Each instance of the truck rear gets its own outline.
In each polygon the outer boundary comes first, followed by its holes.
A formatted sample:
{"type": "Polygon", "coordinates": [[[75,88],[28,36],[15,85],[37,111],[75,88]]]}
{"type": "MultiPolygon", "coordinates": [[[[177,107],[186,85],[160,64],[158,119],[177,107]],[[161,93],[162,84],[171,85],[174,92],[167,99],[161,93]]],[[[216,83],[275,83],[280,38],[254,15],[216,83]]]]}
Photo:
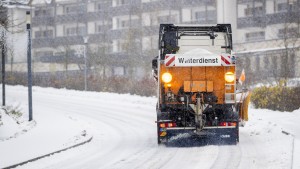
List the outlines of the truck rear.
{"type": "Polygon", "coordinates": [[[232,53],[232,33],[230,24],[204,25],[183,25],[161,24],[159,32],[159,56],[152,61],[153,74],[157,81],[157,96],[158,100],[157,107],[157,130],[158,144],[167,142],[170,137],[179,133],[186,133],[190,132],[207,137],[216,137],[236,143],[239,141],[239,115],[236,102],[236,72],[235,57],[232,53]]]}

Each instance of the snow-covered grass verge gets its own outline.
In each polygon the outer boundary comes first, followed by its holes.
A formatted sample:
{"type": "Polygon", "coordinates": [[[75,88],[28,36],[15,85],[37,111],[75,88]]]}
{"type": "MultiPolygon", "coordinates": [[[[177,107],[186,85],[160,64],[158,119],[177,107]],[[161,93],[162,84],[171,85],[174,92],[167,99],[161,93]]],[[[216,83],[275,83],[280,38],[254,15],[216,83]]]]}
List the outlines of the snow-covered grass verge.
{"type": "Polygon", "coordinates": [[[252,107],[250,107],[249,112],[249,120],[244,128],[242,126],[240,129],[241,139],[239,144],[244,145],[242,151],[251,153],[245,154],[249,156],[249,160],[253,162],[246,167],[253,168],[290,168],[290,164],[293,168],[300,168],[300,162],[294,159],[300,159],[300,127],[298,123],[300,119],[300,109],[296,110],[292,112],[283,112],[275,111],[264,109],[255,109],[252,107]],[[252,140],[245,140],[248,136],[252,140]],[[253,144],[253,140],[254,141],[261,144],[253,144]],[[260,152],[256,154],[252,152],[256,152],[255,151],[260,152]],[[257,160],[260,158],[265,160],[257,160]],[[247,137],[243,137],[243,136],[247,135],[247,137]],[[256,157],[259,155],[261,157],[256,157]],[[248,150],[252,149],[252,151],[248,150]]]}
{"type": "MultiPolygon", "coordinates": [[[[7,86],[8,91],[7,94],[7,103],[10,105],[20,105],[19,108],[23,115],[17,119],[14,117],[8,115],[5,111],[1,109],[2,124],[0,127],[0,168],[6,167],[12,165],[32,159],[50,153],[63,149],[64,149],[88,140],[92,137],[92,133],[89,129],[89,125],[75,116],[71,116],[67,110],[63,110],[51,109],[51,104],[49,101],[49,105],[42,105],[38,104],[39,97],[46,97],[43,92],[33,92],[34,99],[33,100],[33,121],[29,122],[27,121],[28,117],[27,106],[27,94],[27,88],[22,86],[7,86]]],[[[48,96],[49,100],[52,99],[48,96]]]]}
{"type": "Polygon", "coordinates": [[[20,135],[25,133],[31,129],[36,125],[36,122],[34,120],[30,122],[26,121],[23,117],[20,110],[18,110],[16,106],[15,108],[12,106],[8,106],[6,107],[2,107],[0,110],[0,118],[1,116],[0,125],[0,142],[3,141],[18,137],[20,135]]]}

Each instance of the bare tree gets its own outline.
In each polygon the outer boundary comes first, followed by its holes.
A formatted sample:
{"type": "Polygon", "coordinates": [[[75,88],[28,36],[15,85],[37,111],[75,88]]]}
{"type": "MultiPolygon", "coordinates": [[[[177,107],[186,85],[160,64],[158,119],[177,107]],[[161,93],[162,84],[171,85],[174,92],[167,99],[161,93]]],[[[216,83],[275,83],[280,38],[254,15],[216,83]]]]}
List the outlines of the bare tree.
{"type": "Polygon", "coordinates": [[[288,8],[287,11],[288,11],[285,16],[285,20],[284,27],[283,29],[279,30],[279,35],[281,35],[283,39],[284,51],[282,54],[281,59],[280,77],[284,80],[284,85],[287,85],[287,82],[288,78],[294,77],[295,73],[295,62],[297,62],[297,58],[296,57],[297,51],[299,51],[299,46],[297,46],[299,42],[300,35],[299,31],[300,25],[300,23],[298,15],[299,10],[299,6],[298,2],[296,2],[290,1],[294,3],[289,3],[287,4],[288,8]]]}

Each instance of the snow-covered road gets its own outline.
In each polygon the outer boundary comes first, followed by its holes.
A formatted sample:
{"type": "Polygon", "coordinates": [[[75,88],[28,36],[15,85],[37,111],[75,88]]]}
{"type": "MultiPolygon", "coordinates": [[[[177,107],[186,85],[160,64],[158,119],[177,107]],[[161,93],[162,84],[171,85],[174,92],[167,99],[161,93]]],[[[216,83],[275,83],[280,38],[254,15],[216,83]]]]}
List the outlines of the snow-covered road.
{"type": "MultiPolygon", "coordinates": [[[[213,168],[217,169],[222,168],[273,168],[300,168],[300,166],[292,156],[299,153],[293,144],[293,136],[282,134],[282,130],[287,130],[295,135],[295,143],[298,144],[300,127],[296,124],[300,119],[299,111],[293,113],[284,113],[262,110],[250,109],[250,120],[245,127],[240,129],[240,143],[237,145],[213,145],[197,144],[191,147],[184,143],[179,146],[158,146],[156,142],[156,121],[155,109],[156,99],[154,98],[106,93],[84,92],[65,90],[39,88],[35,87],[33,91],[33,110],[38,106],[48,110],[44,112],[64,112],[69,116],[85,124],[87,130],[93,134],[93,140],[88,144],[24,165],[18,168],[39,168],[90,169],[109,168],[109,169],[160,168],[168,169],[197,168],[213,168]]],[[[22,87],[8,87],[7,97],[20,98],[20,104],[26,104],[26,88],[22,87]]],[[[35,112],[42,116],[43,112],[35,112]]]]}

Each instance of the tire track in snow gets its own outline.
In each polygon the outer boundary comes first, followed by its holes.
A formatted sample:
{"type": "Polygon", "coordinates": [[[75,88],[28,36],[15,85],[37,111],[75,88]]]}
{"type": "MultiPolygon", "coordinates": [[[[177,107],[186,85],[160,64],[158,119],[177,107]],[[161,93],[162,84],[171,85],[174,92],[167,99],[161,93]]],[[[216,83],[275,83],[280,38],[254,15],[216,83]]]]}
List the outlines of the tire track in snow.
{"type": "Polygon", "coordinates": [[[218,146],[218,154],[216,159],[211,168],[212,169],[218,169],[222,168],[227,169],[234,169],[238,168],[241,160],[241,153],[240,146],[238,145],[229,146],[225,145],[224,146],[220,145],[222,146],[218,146]]]}
{"type": "MultiPolygon", "coordinates": [[[[115,128],[114,132],[124,136],[128,135],[133,136],[133,133],[138,133],[136,134],[140,135],[141,131],[137,129],[141,122],[140,123],[139,121],[146,118],[142,118],[142,119],[138,116],[137,117],[133,116],[131,117],[136,117],[132,120],[130,120],[128,113],[122,109],[122,110],[118,108],[109,106],[107,107],[103,106],[97,107],[99,106],[92,106],[94,107],[89,107],[84,111],[89,112],[94,112],[100,110],[100,112],[104,112],[100,116],[96,114],[88,114],[88,116],[94,116],[91,118],[100,119],[99,122],[104,122],[111,125],[112,126],[106,125],[109,126],[105,128],[115,128]],[[107,113],[105,112],[121,112],[122,113],[107,113]],[[135,123],[136,127],[133,127],[133,123],[135,123]],[[130,133],[124,135],[125,132],[130,133]],[[130,125],[125,127],[126,123],[128,125],[130,125]],[[118,125],[113,125],[115,124],[120,124],[118,125]],[[139,120],[135,120],[138,118],[139,120]],[[120,126],[118,127],[115,126],[120,126]]],[[[147,123],[154,125],[155,127],[154,122],[155,121],[151,122],[148,120],[142,122],[143,123],[149,122],[147,123]]],[[[131,156],[133,154],[128,154],[128,155],[119,160],[130,158],[127,156],[131,156]]],[[[80,110],[81,109],[77,109],[77,113],[82,114],[80,110]]],[[[60,106],[55,107],[58,109],[64,109],[60,106]]],[[[141,149],[137,151],[142,151],[144,146],[141,146],[141,149]]],[[[141,140],[136,138],[134,139],[131,140],[141,140]]],[[[142,131],[143,134],[146,131],[142,131]]],[[[155,136],[153,132],[152,136],[155,136]]],[[[117,139],[121,141],[121,138],[117,139]]],[[[153,145],[156,145],[154,144],[154,139],[153,141],[153,145]]],[[[67,107],[71,105],[66,105],[67,107]]],[[[152,127],[148,127],[146,128],[150,128],[152,127]]],[[[108,167],[109,169],[109,164],[108,167]]]]}

